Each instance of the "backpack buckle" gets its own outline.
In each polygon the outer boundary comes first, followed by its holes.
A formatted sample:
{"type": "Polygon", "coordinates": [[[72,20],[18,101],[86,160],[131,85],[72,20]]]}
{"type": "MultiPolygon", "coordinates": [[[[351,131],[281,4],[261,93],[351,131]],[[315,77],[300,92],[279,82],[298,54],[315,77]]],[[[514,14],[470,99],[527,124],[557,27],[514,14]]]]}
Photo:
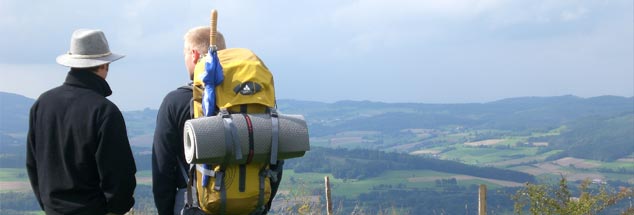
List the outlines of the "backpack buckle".
{"type": "Polygon", "coordinates": [[[223,118],[230,118],[231,116],[229,112],[226,108],[221,108],[219,111],[219,115],[223,118]]]}
{"type": "Polygon", "coordinates": [[[276,183],[278,180],[278,173],[275,171],[269,170],[268,173],[270,178],[272,182],[276,183]]]}
{"type": "Polygon", "coordinates": [[[271,117],[278,117],[278,113],[276,109],[274,108],[270,108],[270,113],[271,117]]]}

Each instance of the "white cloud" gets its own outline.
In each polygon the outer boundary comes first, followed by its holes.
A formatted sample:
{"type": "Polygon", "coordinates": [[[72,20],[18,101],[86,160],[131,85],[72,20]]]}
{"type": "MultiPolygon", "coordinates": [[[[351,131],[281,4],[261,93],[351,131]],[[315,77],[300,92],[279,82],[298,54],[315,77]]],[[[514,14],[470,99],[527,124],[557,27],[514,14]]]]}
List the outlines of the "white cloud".
{"type": "MultiPolygon", "coordinates": [[[[560,1],[538,0],[524,1],[478,0],[456,0],[434,1],[399,0],[392,1],[370,0],[355,0],[346,2],[336,7],[330,15],[330,23],[334,30],[343,35],[334,51],[334,56],[349,56],[366,55],[392,48],[411,49],[418,47],[427,47],[443,44],[451,45],[484,40],[523,40],[530,38],[548,37],[569,34],[582,28],[568,26],[570,22],[585,18],[595,13],[605,13],[598,10],[605,6],[603,2],[590,2],[575,0],[560,1]]],[[[585,25],[595,24],[590,22],[585,25]]]]}
{"type": "Polygon", "coordinates": [[[567,10],[562,12],[561,15],[561,19],[564,21],[572,21],[578,19],[582,17],[586,14],[588,10],[584,8],[578,8],[574,10],[567,10]]]}
{"type": "Polygon", "coordinates": [[[364,22],[371,26],[378,25],[388,24],[398,20],[423,17],[452,19],[461,18],[467,18],[500,7],[504,1],[492,0],[482,0],[478,1],[466,0],[421,1],[413,0],[397,0],[393,1],[371,0],[357,0],[336,9],[333,18],[333,22],[337,23],[360,22],[364,22]]]}
{"type": "Polygon", "coordinates": [[[632,58],[632,1],[534,0],[442,0],[438,1],[394,0],[297,1],[293,0],[267,1],[213,1],[193,0],[188,1],[120,0],[105,2],[75,1],[67,0],[42,2],[38,4],[16,0],[0,0],[0,48],[0,90],[22,93],[32,97],[62,82],[66,70],[54,64],[55,56],[67,50],[71,31],[79,27],[103,28],[113,51],[128,55],[125,59],[113,65],[113,72],[109,77],[114,93],[111,99],[125,109],[138,109],[158,106],[165,93],[183,84],[186,80],[182,56],[182,37],[189,27],[208,25],[210,8],[219,9],[219,28],[225,35],[229,47],[247,47],[259,54],[276,76],[276,85],[279,97],[331,101],[343,99],[368,99],[384,101],[439,102],[482,101],[520,95],[592,94],[590,92],[631,96],[633,71],[632,58]],[[348,87],[352,82],[370,86],[355,93],[348,93],[348,87]],[[36,89],[22,88],[21,82],[37,83],[36,89]],[[593,88],[586,87],[596,80],[602,81],[593,88]],[[18,76],[8,70],[27,72],[18,76]],[[150,88],[139,83],[150,83],[150,88]]]}

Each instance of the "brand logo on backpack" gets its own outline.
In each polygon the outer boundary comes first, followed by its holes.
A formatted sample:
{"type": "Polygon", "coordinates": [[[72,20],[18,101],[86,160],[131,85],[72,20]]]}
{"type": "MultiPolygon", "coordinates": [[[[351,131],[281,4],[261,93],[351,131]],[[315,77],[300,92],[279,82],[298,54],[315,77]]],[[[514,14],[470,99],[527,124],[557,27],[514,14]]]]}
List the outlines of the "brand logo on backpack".
{"type": "Polygon", "coordinates": [[[248,81],[250,82],[245,82],[238,85],[234,88],[234,92],[237,94],[239,93],[243,95],[253,95],[256,93],[261,91],[262,90],[262,86],[259,84],[254,82],[248,81]]]}

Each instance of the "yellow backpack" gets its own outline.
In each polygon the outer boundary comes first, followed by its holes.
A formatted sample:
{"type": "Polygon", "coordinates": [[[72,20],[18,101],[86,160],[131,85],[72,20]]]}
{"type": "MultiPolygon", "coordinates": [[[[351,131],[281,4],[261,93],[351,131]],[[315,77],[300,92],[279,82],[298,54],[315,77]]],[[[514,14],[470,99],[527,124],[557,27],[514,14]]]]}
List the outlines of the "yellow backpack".
{"type": "MultiPolygon", "coordinates": [[[[264,209],[265,204],[271,199],[271,180],[276,180],[277,173],[272,171],[268,162],[253,162],[247,157],[243,164],[195,164],[195,171],[190,171],[190,186],[194,186],[198,205],[203,212],[210,214],[260,214],[264,209]]],[[[271,73],[261,60],[251,50],[240,48],[235,48],[217,51],[224,73],[224,81],[219,85],[215,87],[216,95],[216,105],[220,110],[219,114],[258,113],[267,113],[275,109],[275,97],[273,77],[271,73]]],[[[194,119],[203,116],[202,105],[202,98],[204,87],[201,77],[205,70],[205,61],[207,56],[197,64],[194,73],[192,110],[194,119]]]]}

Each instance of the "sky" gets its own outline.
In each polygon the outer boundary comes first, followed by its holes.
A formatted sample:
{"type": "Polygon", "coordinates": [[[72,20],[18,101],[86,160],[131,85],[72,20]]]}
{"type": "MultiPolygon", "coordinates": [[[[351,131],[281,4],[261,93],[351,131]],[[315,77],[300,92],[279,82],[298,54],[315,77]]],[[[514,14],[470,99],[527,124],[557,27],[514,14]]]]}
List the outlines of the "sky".
{"type": "Polygon", "coordinates": [[[408,0],[254,1],[237,0],[225,1],[164,1],[142,0],[81,1],[69,0],[47,1],[0,0],[0,91],[16,93],[32,98],[62,83],[69,69],[55,63],[55,57],[68,51],[71,33],[77,28],[91,28],[104,30],[112,51],[127,56],[111,64],[107,80],[114,92],[109,98],[123,110],[157,109],[166,93],[189,82],[183,59],[183,35],[189,28],[209,24],[210,9],[218,9],[218,28],[225,35],[227,46],[252,49],[274,74],[277,98],[327,102],[346,100],[364,100],[385,102],[438,103],[458,103],[487,102],[512,97],[573,95],[581,97],[591,97],[605,95],[634,96],[634,4],[632,0],[444,0],[440,1],[408,0]]]}

